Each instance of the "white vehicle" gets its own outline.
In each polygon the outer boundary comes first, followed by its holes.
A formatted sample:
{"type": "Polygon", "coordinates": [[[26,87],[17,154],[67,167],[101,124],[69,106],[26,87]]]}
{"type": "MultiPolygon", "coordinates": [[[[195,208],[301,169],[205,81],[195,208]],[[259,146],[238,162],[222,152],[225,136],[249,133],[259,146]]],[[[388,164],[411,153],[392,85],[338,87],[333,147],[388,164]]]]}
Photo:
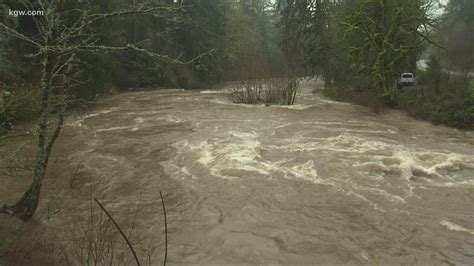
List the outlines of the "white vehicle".
{"type": "Polygon", "coordinates": [[[403,73],[400,78],[399,82],[397,83],[401,86],[413,86],[415,83],[415,78],[413,73],[403,73]]]}

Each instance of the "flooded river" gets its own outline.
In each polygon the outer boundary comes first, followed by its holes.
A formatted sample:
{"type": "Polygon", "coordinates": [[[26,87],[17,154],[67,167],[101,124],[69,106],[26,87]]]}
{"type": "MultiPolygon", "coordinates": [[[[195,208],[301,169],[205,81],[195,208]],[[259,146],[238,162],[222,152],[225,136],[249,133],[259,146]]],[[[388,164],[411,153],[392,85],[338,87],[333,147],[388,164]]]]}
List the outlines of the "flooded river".
{"type": "MultiPolygon", "coordinates": [[[[125,229],[132,223],[133,211],[138,202],[142,205],[134,226],[148,238],[156,239],[157,250],[153,255],[156,260],[162,259],[163,223],[159,190],[163,192],[168,210],[168,260],[172,263],[338,263],[472,263],[474,259],[474,132],[465,132],[412,119],[399,112],[392,111],[378,115],[360,106],[330,101],[318,93],[311,93],[313,84],[303,83],[294,106],[239,105],[231,103],[225,94],[218,91],[190,91],[178,90],[126,92],[103,99],[96,110],[70,118],[55,150],[55,156],[83,174],[70,182],[52,178],[45,186],[44,203],[36,215],[45,222],[64,222],[68,218],[64,212],[47,221],[44,217],[46,203],[54,198],[82,204],[87,210],[87,190],[94,185],[95,196],[111,206],[110,211],[120,217],[125,229]]],[[[2,199],[13,200],[26,184],[9,179],[11,189],[1,188],[2,199]]]]}

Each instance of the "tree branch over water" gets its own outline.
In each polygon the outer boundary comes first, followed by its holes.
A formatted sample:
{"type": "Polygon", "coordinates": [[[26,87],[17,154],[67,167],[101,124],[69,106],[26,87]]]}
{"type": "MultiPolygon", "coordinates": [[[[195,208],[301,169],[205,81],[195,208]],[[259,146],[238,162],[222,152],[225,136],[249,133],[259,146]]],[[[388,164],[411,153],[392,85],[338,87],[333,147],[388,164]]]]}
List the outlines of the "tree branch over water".
{"type": "Polygon", "coordinates": [[[32,217],[38,206],[42,182],[45,176],[49,158],[55,143],[61,132],[68,104],[72,97],[74,88],[84,83],[81,74],[85,64],[79,59],[80,55],[115,51],[120,52],[132,51],[146,56],[155,61],[171,64],[189,64],[213,53],[214,49],[200,54],[188,60],[182,60],[182,52],[176,57],[168,53],[160,53],[134,43],[128,43],[124,45],[117,45],[102,43],[101,38],[95,31],[94,25],[101,21],[128,16],[145,16],[165,21],[171,30],[178,28],[178,16],[182,6],[173,4],[156,6],[150,2],[145,2],[135,6],[130,6],[109,12],[90,14],[89,10],[78,8],[73,4],[60,1],[53,1],[34,3],[30,1],[23,1],[22,4],[29,10],[38,5],[44,12],[44,16],[32,19],[36,28],[32,31],[22,32],[2,22],[0,24],[0,32],[11,38],[19,40],[33,47],[34,51],[27,56],[41,65],[41,77],[39,83],[41,94],[41,105],[39,118],[37,124],[37,140],[35,166],[33,172],[33,182],[17,203],[12,206],[4,206],[5,212],[18,215],[26,221],[32,217]],[[52,121],[57,121],[51,131],[50,125],[52,121]],[[59,98],[59,104],[52,101],[59,98]],[[59,106],[57,110],[51,110],[55,106],[59,106]]]}
{"type": "Polygon", "coordinates": [[[134,249],[132,245],[127,237],[121,229],[120,227],[114,219],[101,203],[95,198],[94,199],[94,200],[113,223],[123,238],[126,242],[136,261],[137,265],[140,265],[140,262],[134,249]]]}

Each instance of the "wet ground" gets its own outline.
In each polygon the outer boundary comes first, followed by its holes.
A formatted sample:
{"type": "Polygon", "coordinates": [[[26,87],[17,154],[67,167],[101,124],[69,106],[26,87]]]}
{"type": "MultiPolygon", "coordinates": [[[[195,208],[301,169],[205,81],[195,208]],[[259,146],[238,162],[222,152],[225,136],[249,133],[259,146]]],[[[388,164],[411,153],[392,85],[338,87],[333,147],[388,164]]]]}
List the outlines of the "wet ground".
{"type": "MultiPolygon", "coordinates": [[[[310,93],[315,84],[304,82],[294,106],[234,105],[222,91],[189,91],[179,90],[128,92],[103,99],[96,110],[70,118],[55,150],[55,159],[69,167],[50,170],[51,179],[44,185],[45,197],[36,218],[45,223],[62,224],[71,219],[67,212],[61,212],[50,219],[46,218],[48,202],[70,202],[86,213],[91,191],[109,206],[111,212],[119,216],[125,229],[132,225],[147,238],[156,240],[155,261],[162,258],[163,222],[159,192],[163,191],[168,209],[169,263],[351,263],[472,263],[474,259],[474,134],[415,120],[395,111],[377,115],[362,107],[328,100],[317,93],[310,93]],[[134,223],[132,216],[138,203],[142,209],[134,223]]],[[[9,188],[0,188],[1,201],[13,201],[29,181],[5,176],[9,188]]],[[[13,151],[23,139],[2,144],[13,151]]]]}

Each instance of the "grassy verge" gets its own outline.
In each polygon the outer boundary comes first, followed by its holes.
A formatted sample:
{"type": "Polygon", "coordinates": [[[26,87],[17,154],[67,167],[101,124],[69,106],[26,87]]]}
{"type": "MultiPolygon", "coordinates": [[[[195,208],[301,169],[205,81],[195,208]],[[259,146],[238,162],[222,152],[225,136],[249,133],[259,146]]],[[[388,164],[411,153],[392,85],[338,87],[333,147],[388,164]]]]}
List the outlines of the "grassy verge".
{"type": "Polygon", "coordinates": [[[336,86],[324,88],[323,93],[330,98],[337,100],[350,102],[369,107],[373,110],[377,112],[387,108],[393,108],[407,111],[408,115],[418,119],[430,121],[436,124],[441,124],[463,129],[474,130],[474,80],[469,81],[463,78],[457,77],[444,77],[442,81],[435,86],[427,80],[416,86],[403,88],[399,90],[394,90],[390,104],[381,95],[376,93],[372,90],[358,90],[348,86],[336,86]]]}

